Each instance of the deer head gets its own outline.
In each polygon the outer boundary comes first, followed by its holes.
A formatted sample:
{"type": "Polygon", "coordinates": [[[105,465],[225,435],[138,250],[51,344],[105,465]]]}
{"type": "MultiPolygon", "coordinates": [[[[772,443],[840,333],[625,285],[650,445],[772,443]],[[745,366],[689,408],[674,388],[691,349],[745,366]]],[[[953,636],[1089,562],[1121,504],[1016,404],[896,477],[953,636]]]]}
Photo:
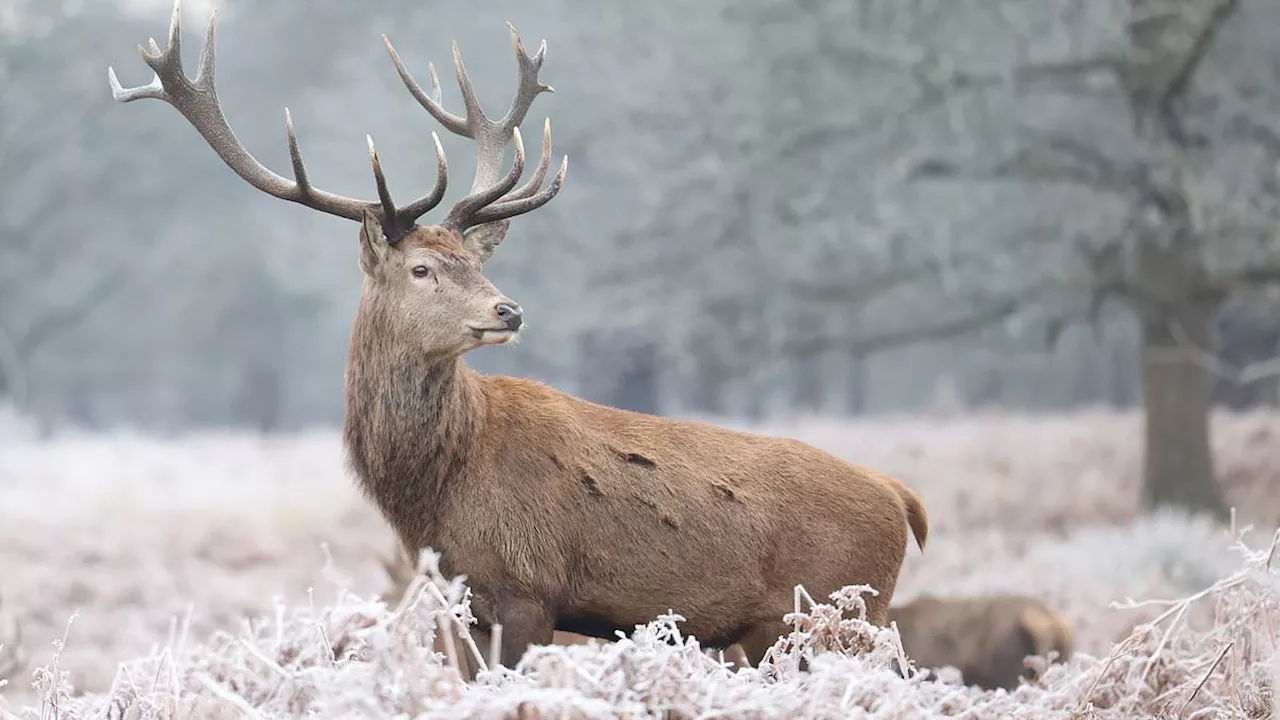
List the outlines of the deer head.
{"type": "Polygon", "coordinates": [[[143,59],[156,73],[150,85],[124,89],[110,67],[109,78],[115,100],[125,103],[144,98],[163,100],[181,113],[228,166],[250,184],[269,195],[360,223],[358,260],[365,279],[360,312],[378,316],[397,337],[414,338],[429,355],[459,355],[481,345],[506,343],[516,337],[523,323],[521,306],[498,291],[482,273],[482,267],[507,234],[509,219],[542,206],[558,193],[567,171],[567,155],[549,186],[542,188],[551,158],[550,120],[544,122],[542,156],[532,179],[516,189],[524,170],[525,157],[519,127],[537,94],[554,90],[537,79],[546,51],[545,40],[533,56],[528,55],[517,31],[508,23],[518,65],[518,87],[508,112],[496,122],[485,115],[473,91],[456,42],[452,45],[454,64],[465,107],[464,118],[442,108],[441,89],[434,67],[429,65],[432,92],[428,95],[411,76],[385,34],[382,40],[404,84],[416,100],[449,131],[474,140],[478,152],[471,192],[455,203],[438,225],[418,226],[417,221],[441,202],[447,186],[447,161],[437,133],[432,133],[438,165],[435,186],[425,195],[399,207],[392,201],[372,138],[366,138],[379,200],[364,201],[329,193],[309,183],[289,110],[285,108],[285,121],[294,177],[293,182],[266,168],[245,149],[225,119],[215,88],[216,8],[210,18],[196,76],[188,79],[181,65],[180,0],[175,0],[167,44],[163,52],[152,38],[149,51],[138,46],[143,59]],[[514,165],[504,175],[500,169],[507,144],[515,139],[514,165]]]}

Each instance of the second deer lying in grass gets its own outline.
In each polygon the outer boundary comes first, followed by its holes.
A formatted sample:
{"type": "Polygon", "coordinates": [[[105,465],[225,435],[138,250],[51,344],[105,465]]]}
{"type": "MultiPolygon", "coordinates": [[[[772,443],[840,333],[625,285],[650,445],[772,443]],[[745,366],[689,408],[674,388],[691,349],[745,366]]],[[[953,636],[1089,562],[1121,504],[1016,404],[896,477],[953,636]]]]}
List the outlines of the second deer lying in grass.
{"type": "Polygon", "coordinates": [[[502,624],[501,662],[512,667],[530,644],[548,644],[558,629],[607,639],[672,610],[686,617],[685,630],[711,648],[740,643],[754,664],[783,633],[796,584],[822,596],[848,585],[869,585],[880,593],[868,601],[868,621],[884,624],[911,533],[923,550],[929,526],[921,498],[897,480],[799,442],[600,406],[530,380],[476,374],[462,360],[477,347],[511,343],[523,328],[523,309],[486,279],[482,267],[506,236],[510,219],[544,205],[560,192],[568,159],[545,189],[541,187],[550,164],[550,125],[545,125],[542,157],[532,179],[518,188],[526,159],[518,127],[537,96],[552,89],[538,80],[546,45],[530,56],[512,27],[518,74],[516,95],[502,119],[485,116],[454,45],[454,61],[466,116],[444,110],[435,71],[430,95],[415,82],[386,38],[384,43],[409,93],[447,130],[475,141],[477,156],[472,187],[435,226],[416,223],[443,200],[449,171],[437,136],[437,177],[434,189],[406,205],[394,204],[371,139],[368,143],[378,200],[360,200],[320,190],[308,179],[290,117],[285,119],[295,181],[273,173],[246,151],[225,119],[215,89],[215,23],[211,19],[196,78],[187,78],[180,59],[180,8],[175,4],[167,48],[141,52],[157,77],[147,86],[125,89],[110,71],[113,95],[120,103],[153,98],[173,105],[237,174],[266,194],[360,223],[357,258],[364,278],[348,351],[343,438],[349,465],[406,547],[438,551],[445,574],[467,575],[478,632],[502,624]],[[504,154],[514,140],[513,167],[502,173],[504,154]]]}
{"type": "Polygon", "coordinates": [[[952,597],[922,596],[907,604],[889,608],[890,619],[897,623],[905,654],[920,669],[954,667],[961,671],[964,683],[988,689],[1003,688],[1011,690],[1018,686],[1019,678],[1033,678],[1037,674],[1025,661],[1031,657],[1041,657],[1050,662],[1064,662],[1070,659],[1074,644],[1074,633],[1066,620],[1039,600],[1031,597],[1005,595],[986,597],[952,597]]]}

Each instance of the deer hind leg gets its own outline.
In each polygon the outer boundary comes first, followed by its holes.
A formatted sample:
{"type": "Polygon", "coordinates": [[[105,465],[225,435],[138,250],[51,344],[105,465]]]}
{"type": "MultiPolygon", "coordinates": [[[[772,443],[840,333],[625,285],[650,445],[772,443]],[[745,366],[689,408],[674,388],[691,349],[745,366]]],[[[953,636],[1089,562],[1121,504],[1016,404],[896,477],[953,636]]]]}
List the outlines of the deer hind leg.
{"type": "Polygon", "coordinates": [[[896,582],[891,582],[888,586],[888,591],[880,591],[878,595],[872,596],[868,594],[863,596],[866,604],[866,621],[877,627],[889,627],[889,608],[896,582]]]}
{"type": "Polygon", "coordinates": [[[781,636],[788,634],[791,630],[790,626],[778,620],[774,621],[763,622],[751,627],[738,643],[741,650],[741,654],[752,667],[758,667],[769,648],[773,646],[781,636]]]}
{"type": "Polygon", "coordinates": [[[540,604],[534,601],[520,598],[505,598],[495,602],[498,617],[502,627],[501,634],[501,662],[505,667],[514,668],[521,659],[529,646],[534,644],[547,645],[552,644],[555,628],[555,618],[540,604]]]}
{"type": "Polygon", "coordinates": [[[741,644],[736,643],[723,650],[723,657],[733,671],[752,667],[752,663],[749,660],[741,644]]]}

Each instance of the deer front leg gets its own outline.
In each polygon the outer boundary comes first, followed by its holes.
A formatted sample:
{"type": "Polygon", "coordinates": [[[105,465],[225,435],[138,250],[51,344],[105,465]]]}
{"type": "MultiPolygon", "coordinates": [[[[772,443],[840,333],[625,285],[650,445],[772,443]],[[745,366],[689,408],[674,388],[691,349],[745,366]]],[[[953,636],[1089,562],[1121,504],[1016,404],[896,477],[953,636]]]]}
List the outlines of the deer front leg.
{"type": "Polygon", "coordinates": [[[496,614],[502,626],[501,633],[501,663],[508,668],[514,668],[531,644],[547,645],[552,643],[555,626],[555,619],[539,602],[522,598],[505,598],[495,602],[496,614]]]}
{"type": "MultiPolygon", "coordinates": [[[[470,635],[484,659],[487,666],[492,659],[490,655],[491,630],[488,626],[482,627],[474,624],[470,629],[470,635]]],[[[479,664],[470,652],[461,654],[465,660],[465,664],[462,669],[463,678],[467,683],[474,682],[479,670],[479,664]]]]}

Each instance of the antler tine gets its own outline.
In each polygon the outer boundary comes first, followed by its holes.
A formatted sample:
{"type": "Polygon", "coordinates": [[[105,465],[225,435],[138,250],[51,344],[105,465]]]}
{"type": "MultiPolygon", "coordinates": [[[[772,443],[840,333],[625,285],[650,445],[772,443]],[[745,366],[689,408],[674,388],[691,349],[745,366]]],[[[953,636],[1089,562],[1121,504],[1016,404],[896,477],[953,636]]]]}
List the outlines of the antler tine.
{"type": "Polygon", "coordinates": [[[455,229],[461,232],[480,223],[473,220],[476,214],[486,206],[492,203],[509,191],[518,181],[524,169],[525,155],[520,133],[518,128],[514,128],[515,154],[513,165],[509,172],[496,183],[470,194],[457,202],[440,225],[455,229]]]}
{"type": "Polygon", "coordinates": [[[545,39],[541,42],[538,50],[532,58],[528,55],[518,32],[512,23],[506,22],[510,34],[517,61],[518,75],[517,92],[507,113],[498,124],[504,128],[518,127],[523,121],[536,96],[543,92],[554,92],[552,86],[540,83],[537,76],[545,58],[546,46],[545,39]]]}
{"type": "Polygon", "coordinates": [[[540,207],[550,201],[559,192],[567,173],[568,157],[564,156],[559,170],[549,186],[531,197],[516,199],[495,203],[479,210],[470,220],[471,226],[495,222],[529,212],[540,207]]]}
{"type": "Polygon", "coordinates": [[[521,187],[499,198],[498,202],[527,198],[537,192],[543,181],[549,168],[552,147],[551,140],[550,119],[546,118],[544,124],[541,155],[533,176],[521,187]]]}
{"type": "MultiPolygon", "coordinates": [[[[198,62],[196,76],[193,82],[198,86],[203,86],[207,84],[208,88],[213,88],[215,84],[216,56],[216,29],[217,7],[212,8],[210,20],[207,26],[204,42],[198,62]]],[[[175,4],[181,1],[175,0],[175,4]]]]}
{"type": "Polygon", "coordinates": [[[450,113],[442,107],[439,83],[433,65],[428,65],[431,76],[433,93],[429,96],[413,78],[387,36],[383,36],[384,44],[404,84],[420,105],[450,131],[474,140],[477,147],[476,169],[470,193],[455,204],[442,224],[461,231],[479,224],[507,218],[541,206],[557,193],[567,171],[567,161],[563,162],[553,185],[545,190],[540,190],[550,166],[552,145],[549,118],[544,124],[542,153],[533,177],[518,189],[512,191],[523,170],[524,152],[518,129],[538,94],[555,90],[539,81],[538,74],[545,59],[546,41],[542,41],[537,51],[530,57],[516,28],[507,22],[517,62],[517,89],[507,113],[496,123],[486,116],[475,94],[457,42],[453,42],[452,47],[456,75],[466,112],[465,118],[450,113]],[[516,161],[505,177],[500,174],[507,143],[514,138],[516,142],[516,161]]]}
{"type": "Polygon", "coordinates": [[[143,53],[144,59],[163,80],[168,79],[186,81],[181,64],[181,23],[180,0],[175,0],[173,8],[167,41],[166,50],[161,52],[154,39],[150,38],[151,53],[143,53]]]}
{"type": "MultiPolygon", "coordinates": [[[[412,212],[398,211],[386,202],[385,182],[375,158],[375,178],[379,183],[380,202],[371,202],[330,193],[312,186],[307,177],[291,116],[286,107],[286,128],[295,180],[291,181],[271,171],[250,154],[237,137],[224,116],[215,88],[216,65],[217,9],[211,13],[196,77],[192,80],[186,76],[181,63],[181,0],[175,0],[166,49],[162,50],[152,39],[150,52],[139,47],[140,54],[155,73],[155,78],[147,85],[127,89],[120,84],[113,68],[108,67],[108,77],[115,101],[126,103],[145,98],[162,100],[175,108],[200,134],[224,163],[246,181],[263,192],[335,216],[360,221],[366,209],[385,214],[387,236],[398,237],[410,228],[400,221],[407,218],[409,223],[438,204],[444,192],[443,173],[431,192],[407,206],[412,212]]],[[[443,168],[443,155],[437,142],[438,161],[443,168]]]]}
{"type": "Polygon", "coordinates": [[[474,95],[456,41],[453,47],[459,85],[463,92],[468,114],[468,123],[472,126],[477,147],[476,171],[470,193],[480,193],[494,184],[498,177],[502,159],[508,140],[523,122],[532,103],[540,92],[553,92],[552,87],[539,82],[538,75],[545,56],[545,40],[533,58],[528,55],[519,34],[509,21],[508,27],[517,61],[517,88],[510,107],[501,120],[495,122],[484,116],[474,95]]]}
{"type": "MultiPolygon", "coordinates": [[[[484,113],[475,94],[464,65],[458,43],[455,39],[452,43],[452,52],[455,68],[456,79],[462,96],[466,114],[466,120],[471,137],[478,142],[482,141],[486,130],[490,130],[493,124],[484,113]]],[[[503,148],[507,139],[503,137],[503,148]]]]}
{"type": "Polygon", "coordinates": [[[437,176],[436,183],[431,193],[407,205],[399,211],[405,220],[412,222],[438,205],[442,199],[447,188],[448,176],[448,169],[446,156],[437,132],[431,133],[437,158],[437,176]]]}
{"type": "MultiPolygon", "coordinates": [[[[367,133],[366,137],[369,154],[378,193],[383,212],[382,222],[385,229],[400,229],[400,223],[394,203],[390,195],[372,137],[367,133]]],[[[390,242],[394,243],[397,234],[388,231],[386,236],[390,242]]]]}
{"type": "Polygon", "coordinates": [[[300,195],[307,195],[311,190],[302,156],[298,145],[294,126],[289,109],[286,106],[285,111],[287,136],[292,167],[300,195]]]}
{"type": "Polygon", "coordinates": [[[386,34],[383,37],[384,46],[389,53],[399,75],[407,88],[420,105],[449,131],[465,137],[473,137],[468,119],[457,116],[444,109],[441,103],[441,90],[437,74],[433,65],[428,65],[433,91],[430,97],[424,92],[408,70],[386,34]]]}

